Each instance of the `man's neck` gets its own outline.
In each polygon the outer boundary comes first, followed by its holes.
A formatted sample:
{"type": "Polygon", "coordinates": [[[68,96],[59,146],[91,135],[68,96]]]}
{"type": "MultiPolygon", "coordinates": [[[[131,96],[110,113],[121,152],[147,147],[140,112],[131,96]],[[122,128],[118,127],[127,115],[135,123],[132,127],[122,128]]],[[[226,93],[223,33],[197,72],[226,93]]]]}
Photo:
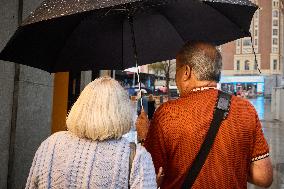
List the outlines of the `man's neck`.
{"type": "Polygon", "coordinates": [[[197,81],[193,83],[192,84],[187,86],[185,90],[181,93],[181,96],[186,96],[186,95],[194,90],[202,88],[212,88],[217,87],[217,82],[213,81],[197,81]]]}
{"type": "Polygon", "coordinates": [[[209,87],[217,87],[217,82],[213,81],[196,81],[194,85],[190,86],[190,90],[189,88],[190,91],[196,88],[209,87]]]}

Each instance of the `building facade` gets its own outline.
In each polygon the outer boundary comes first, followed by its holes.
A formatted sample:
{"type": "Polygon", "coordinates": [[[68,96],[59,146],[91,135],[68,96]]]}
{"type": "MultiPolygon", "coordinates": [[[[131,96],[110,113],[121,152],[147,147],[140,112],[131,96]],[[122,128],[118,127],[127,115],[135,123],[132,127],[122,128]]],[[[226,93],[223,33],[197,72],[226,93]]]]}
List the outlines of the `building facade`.
{"type": "Polygon", "coordinates": [[[271,94],[272,88],[280,85],[283,73],[283,67],[284,61],[283,57],[284,53],[283,46],[284,37],[283,6],[283,0],[254,0],[253,2],[257,4],[259,8],[256,12],[252,20],[250,29],[251,33],[251,37],[242,38],[230,43],[223,45],[221,49],[223,60],[222,86],[226,90],[238,92],[240,90],[250,91],[255,94],[262,94],[269,97],[271,94]],[[227,83],[229,79],[231,83],[227,83]],[[256,58],[257,63],[254,62],[256,58]],[[245,79],[242,78],[246,75],[245,79]]]}

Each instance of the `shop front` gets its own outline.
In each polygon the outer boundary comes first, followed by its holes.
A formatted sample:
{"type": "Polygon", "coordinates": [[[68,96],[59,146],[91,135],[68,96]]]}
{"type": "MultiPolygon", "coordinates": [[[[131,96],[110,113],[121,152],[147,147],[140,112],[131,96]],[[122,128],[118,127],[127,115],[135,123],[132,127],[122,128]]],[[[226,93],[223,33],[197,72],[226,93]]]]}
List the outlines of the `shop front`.
{"type": "Polygon", "coordinates": [[[258,96],[263,96],[264,92],[264,77],[262,76],[222,76],[220,82],[221,86],[221,90],[237,95],[238,95],[249,98],[254,98],[258,96]]]}

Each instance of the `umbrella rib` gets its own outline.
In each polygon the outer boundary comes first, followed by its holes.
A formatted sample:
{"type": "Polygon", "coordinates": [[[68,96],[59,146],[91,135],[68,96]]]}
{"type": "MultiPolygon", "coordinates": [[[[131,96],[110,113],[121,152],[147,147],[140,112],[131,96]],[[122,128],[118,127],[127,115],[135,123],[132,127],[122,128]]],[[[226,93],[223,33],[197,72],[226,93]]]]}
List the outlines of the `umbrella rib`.
{"type": "Polygon", "coordinates": [[[169,24],[173,26],[176,32],[182,40],[183,42],[187,42],[186,41],[178,31],[174,24],[171,23],[169,18],[164,14],[160,11],[156,9],[156,11],[160,13],[160,15],[162,15],[165,19],[166,17],[166,21],[167,20],[169,24]]]}
{"type": "Polygon", "coordinates": [[[238,24],[229,18],[221,12],[216,9],[209,4],[205,2],[204,3],[204,4],[210,7],[217,13],[221,15],[226,19],[232,23],[236,26],[243,32],[244,32],[245,35],[250,35],[250,33],[248,33],[238,24]]]}
{"type": "Polygon", "coordinates": [[[78,26],[79,25],[83,22],[82,21],[81,19],[78,23],[78,24],[75,25],[73,29],[69,34],[68,37],[66,37],[61,49],[60,48],[60,52],[59,50],[55,59],[57,61],[54,61],[54,64],[53,64],[51,69],[52,71],[53,72],[55,68],[56,64],[57,66],[58,60],[58,59],[62,53],[62,52],[65,48],[67,41],[69,41],[69,39],[75,31],[78,26]]]}
{"type": "Polygon", "coordinates": [[[122,67],[124,70],[124,20],[126,19],[123,19],[122,22],[122,41],[121,46],[122,52],[121,50],[122,56],[121,55],[122,58],[122,67]]]}

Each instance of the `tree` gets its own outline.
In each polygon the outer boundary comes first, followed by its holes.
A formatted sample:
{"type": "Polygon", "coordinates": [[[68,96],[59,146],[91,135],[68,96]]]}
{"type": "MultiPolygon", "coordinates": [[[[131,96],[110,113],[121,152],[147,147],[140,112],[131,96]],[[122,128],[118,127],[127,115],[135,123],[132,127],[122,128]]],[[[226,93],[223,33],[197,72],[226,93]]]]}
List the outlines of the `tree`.
{"type": "Polygon", "coordinates": [[[170,98],[170,91],[169,86],[171,77],[173,74],[175,66],[175,61],[173,60],[169,60],[165,61],[159,62],[149,65],[149,69],[154,71],[155,75],[161,75],[165,77],[165,85],[167,88],[167,92],[169,100],[170,98]]]}

